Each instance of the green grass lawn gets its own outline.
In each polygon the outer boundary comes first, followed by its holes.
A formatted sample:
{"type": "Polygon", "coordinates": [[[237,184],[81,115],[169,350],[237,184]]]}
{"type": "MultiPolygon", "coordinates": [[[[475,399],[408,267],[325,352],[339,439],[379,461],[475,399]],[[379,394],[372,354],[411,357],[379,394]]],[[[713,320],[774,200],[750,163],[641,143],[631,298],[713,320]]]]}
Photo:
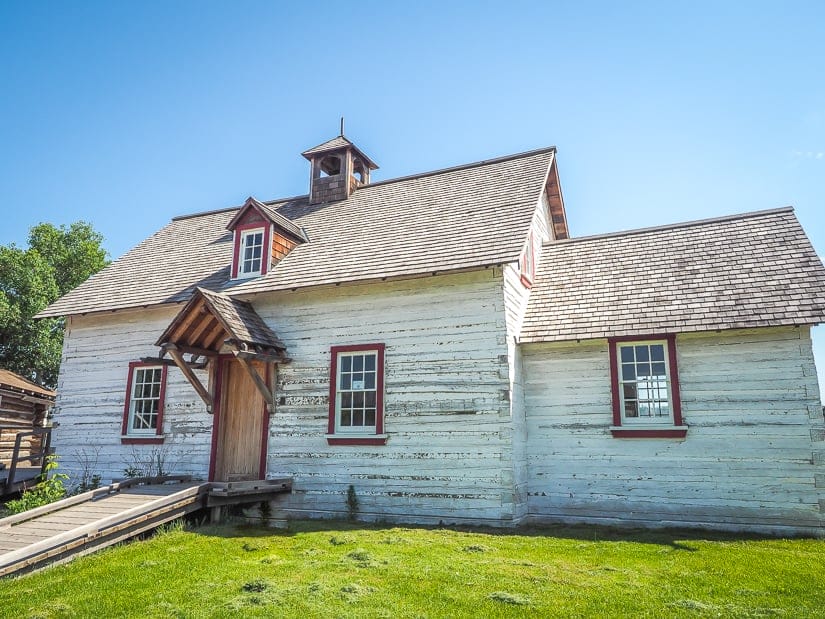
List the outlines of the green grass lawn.
{"type": "Polygon", "coordinates": [[[825,540],[740,539],[668,532],[624,532],[592,527],[564,527],[512,532],[365,526],[335,522],[294,522],[287,531],[232,526],[168,529],[149,540],[127,544],[37,574],[0,581],[0,617],[203,617],[244,616],[277,617],[492,617],[546,616],[727,617],[825,617],[825,540]]]}

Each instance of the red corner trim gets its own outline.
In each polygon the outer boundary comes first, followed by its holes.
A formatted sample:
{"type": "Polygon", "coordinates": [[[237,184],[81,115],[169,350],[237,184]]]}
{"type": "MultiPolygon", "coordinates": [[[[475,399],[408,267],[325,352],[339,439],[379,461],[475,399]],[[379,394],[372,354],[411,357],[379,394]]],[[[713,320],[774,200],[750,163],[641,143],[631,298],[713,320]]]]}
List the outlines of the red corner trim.
{"type": "Polygon", "coordinates": [[[387,441],[387,437],[355,437],[347,438],[343,436],[339,437],[327,437],[327,441],[329,445],[347,445],[351,446],[364,445],[385,445],[387,441]]]}
{"type": "MultiPolygon", "coordinates": [[[[330,350],[331,358],[330,369],[328,421],[327,434],[335,434],[337,371],[337,358],[339,353],[344,352],[370,351],[377,350],[376,399],[376,434],[380,435],[384,433],[384,384],[385,362],[385,344],[381,343],[363,344],[337,346],[332,346],[330,350]]],[[[328,444],[384,444],[387,439],[357,438],[347,438],[342,436],[341,438],[328,438],[328,444]],[[340,441],[362,441],[360,440],[377,441],[382,441],[365,443],[339,442],[340,441]]]]}
{"type": "MultiPolygon", "coordinates": [[[[259,479],[265,479],[266,467],[266,462],[268,450],[268,435],[270,419],[269,411],[266,403],[264,400],[262,413],[263,415],[261,445],[261,452],[259,466],[259,479]]],[[[267,384],[271,386],[271,382],[270,369],[271,365],[267,363],[266,367],[265,380],[267,384]]]]}
{"type": "MultiPolygon", "coordinates": [[[[617,343],[650,340],[665,340],[667,344],[674,426],[683,426],[683,419],[681,411],[681,404],[679,375],[676,350],[676,334],[643,334],[608,338],[613,418],[613,426],[621,426],[622,419],[620,407],[617,349],[617,343]]],[[[670,438],[683,438],[688,430],[666,429],[636,429],[614,428],[611,432],[616,436],[635,438],[649,437],[670,438]]]]}
{"type": "Polygon", "coordinates": [[[134,437],[122,438],[121,442],[125,444],[147,444],[163,442],[163,421],[165,405],[165,396],[167,376],[167,366],[165,365],[137,361],[129,363],[126,394],[124,406],[121,433],[125,437],[128,433],[128,423],[130,404],[132,393],[134,370],[139,367],[156,367],[160,366],[162,370],[160,391],[159,396],[158,415],[156,433],[157,437],[135,435],[134,437]]]}
{"type": "Polygon", "coordinates": [[[625,438],[682,438],[686,437],[687,429],[634,429],[633,428],[614,428],[610,430],[614,437],[625,438]]]}

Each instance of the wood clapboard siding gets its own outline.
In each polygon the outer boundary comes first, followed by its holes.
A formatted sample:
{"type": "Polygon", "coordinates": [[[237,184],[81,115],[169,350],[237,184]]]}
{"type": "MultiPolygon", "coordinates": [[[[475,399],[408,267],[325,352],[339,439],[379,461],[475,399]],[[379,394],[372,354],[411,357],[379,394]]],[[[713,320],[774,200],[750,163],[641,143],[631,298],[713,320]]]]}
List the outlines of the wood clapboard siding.
{"type": "Polygon", "coordinates": [[[677,350],[684,420],[689,427],[686,439],[619,439],[611,437],[611,394],[606,340],[523,346],[526,381],[525,398],[528,422],[529,514],[532,521],[595,521],[654,526],[679,525],[825,535],[825,433],[808,328],[782,328],[678,335],[677,350]]]}
{"type": "Polygon", "coordinates": [[[276,505],[296,515],[345,516],[347,486],[355,486],[361,517],[426,522],[484,522],[509,524],[513,517],[511,450],[504,307],[500,268],[476,272],[380,284],[343,286],[331,289],[270,294],[253,299],[258,312],[286,343],[292,363],[280,366],[277,387],[278,408],[270,423],[268,474],[275,477],[294,477],[293,494],[276,505]],[[385,446],[327,445],[330,346],[376,342],[386,343],[385,404],[385,431],[390,436],[385,446]]]}
{"type": "MultiPolygon", "coordinates": [[[[121,430],[129,362],[159,354],[154,342],[181,307],[172,306],[140,311],[126,311],[108,315],[72,316],[67,322],[59,381],[55,421],[59,424],[54,430],[53,443],[60,458],[60,468],[76,479],[83,471],[85,459],[96,463],[90,472],[101,474],[104,481],[123,477],[125,468],[137,459],[147,461],[155,454],[162,454],[168,472],[205,477],[208,471],[212,418],[195,392],[177,368],[169,367],[167,378],[166,400],[163,421],[164,444],[160,445],[121,445],[121,430]]],[[[206,372],[198,372],[201,380],[207,382],[206,372]]]]}

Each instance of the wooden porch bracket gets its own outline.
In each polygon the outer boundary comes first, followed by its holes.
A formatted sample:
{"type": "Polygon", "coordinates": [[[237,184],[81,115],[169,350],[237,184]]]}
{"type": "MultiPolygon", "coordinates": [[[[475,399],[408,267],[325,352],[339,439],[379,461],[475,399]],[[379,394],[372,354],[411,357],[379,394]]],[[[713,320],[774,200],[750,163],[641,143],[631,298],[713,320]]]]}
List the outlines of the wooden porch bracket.
{"type": "Polygon", "coordinates": [[[253,380],[257,388],[264,398],[270,413],[275,413],[276,409],[276,404],[274,395],[250,361],[247,355],[240,351],[235,351],[232,353],[245,369],[253,380]]]}
{"type": "Polygon", "coordinates": [[[213,413],[213,398],[194,373],[188,363],[184,360],[182,351],[175,344],[166,344],[162,347],[164,352],[168,353],[176,365],[181,371],[196,391],[205,404],[209,413],[213,413]]]}

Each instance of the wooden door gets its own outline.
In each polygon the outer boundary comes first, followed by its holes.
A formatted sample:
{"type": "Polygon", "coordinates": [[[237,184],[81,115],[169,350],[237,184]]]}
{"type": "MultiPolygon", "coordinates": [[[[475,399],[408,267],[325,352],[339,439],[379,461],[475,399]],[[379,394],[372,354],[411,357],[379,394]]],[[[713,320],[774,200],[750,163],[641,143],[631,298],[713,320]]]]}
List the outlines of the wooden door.
{"type": "MultiPolygon", "coordinates": [[[[265,447],[265,439],[267,416],[264,399],[248,372],[236,359],[226,359],[221,362],[221,373],[220,402],[217,419],[217,437],[214,454],[214,481],[237,481],[262,479],[264,475],[265,447]]],[[[255,368],[262,377],[266,377],[264,365],[255,363],[255,368]]]]}

